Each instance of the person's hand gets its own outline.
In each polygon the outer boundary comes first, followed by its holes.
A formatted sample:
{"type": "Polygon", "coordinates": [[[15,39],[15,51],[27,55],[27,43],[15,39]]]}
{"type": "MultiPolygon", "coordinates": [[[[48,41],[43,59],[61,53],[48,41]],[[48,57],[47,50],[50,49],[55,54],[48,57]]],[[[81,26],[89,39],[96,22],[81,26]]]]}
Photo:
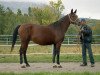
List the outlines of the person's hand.
{"type": "Polygon", "coordinates": [[[81,33],[85,32],[84,31],[84,29],[80,30],[81,33]]]}

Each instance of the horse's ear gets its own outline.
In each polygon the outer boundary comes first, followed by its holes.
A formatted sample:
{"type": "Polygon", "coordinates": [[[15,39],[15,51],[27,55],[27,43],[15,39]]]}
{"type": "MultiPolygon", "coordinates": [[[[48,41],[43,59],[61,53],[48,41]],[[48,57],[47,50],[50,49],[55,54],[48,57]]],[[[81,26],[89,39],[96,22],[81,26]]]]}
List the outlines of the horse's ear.
{"type": "Polygon", "coordinates": [[[73,14],[73,9],[71,9],[71,14],[73,14]]]}
{"type": "Polygon", "coordinates": [[[77,12],[77,8],[74,12],[75,14],[77,12]]]}

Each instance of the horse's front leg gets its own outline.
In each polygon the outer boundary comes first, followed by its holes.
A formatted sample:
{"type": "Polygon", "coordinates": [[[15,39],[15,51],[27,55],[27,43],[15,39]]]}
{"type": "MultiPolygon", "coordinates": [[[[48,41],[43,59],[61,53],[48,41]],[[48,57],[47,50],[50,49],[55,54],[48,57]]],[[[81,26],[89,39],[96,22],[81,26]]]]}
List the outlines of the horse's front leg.
{"type": "Polygon", "coordinates": [[[55,63],[56,51],[56,45],[54,43],[53,48],[53,60],[52,58],[53,64],[53,68],[57,68],[57,65],[55,63]]]}
{"type": "Polygon", "coordinates": [[[62,68],[62,66],[60,64],[60,59],[59,61],[60,57],[60,51],[61,43],[57,43],[56,46],[56,50],[57,58],[57,62],[58,68],[62,68]]]}

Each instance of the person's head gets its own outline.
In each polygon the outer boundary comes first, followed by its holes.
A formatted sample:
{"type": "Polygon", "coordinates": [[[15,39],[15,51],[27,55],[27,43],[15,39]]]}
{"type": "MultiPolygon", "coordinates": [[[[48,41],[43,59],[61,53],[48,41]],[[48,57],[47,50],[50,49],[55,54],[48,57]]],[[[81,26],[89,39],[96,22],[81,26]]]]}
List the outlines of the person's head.
{"type": "Polygon", "coordinates": [[[80,24],[81,25],[86,25],[86,20],[85,19],[81,19],[80,24]]]}

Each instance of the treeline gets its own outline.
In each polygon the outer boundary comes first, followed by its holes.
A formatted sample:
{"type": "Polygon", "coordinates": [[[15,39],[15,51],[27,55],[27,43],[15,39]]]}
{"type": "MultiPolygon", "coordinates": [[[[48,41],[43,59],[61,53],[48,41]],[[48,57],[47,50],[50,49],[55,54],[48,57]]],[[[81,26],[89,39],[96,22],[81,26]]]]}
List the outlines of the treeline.
{"type": "MultiPolygon", "coordinates": [[[[58,20],[58,19],[62,17],[62,14],[61,14],[64,8],[64,7],[61,0],[58,0],[56,3],[52,1],[51,0],[49,5],[45,5],[41,7],[30,7],[28,8],[28,12],[26,13],[22,13],[22,12],[19,8],[15,14],[9,7],[5,8],[4,6],[0,5],[0,35],[9,35],[10,33],[10,36],[13,32],[14,28],[18,25],[22,24],[31,23],[43,25],[47,25],[58,20]]],[[[77,34],[77,30],[78,31],[75,26],[71,25],[68,30],[67,33],[68,34],[77,34]]],[[[97,32],[99,32],[98,30],[97,32]]]]}
{"type": "Polygon", "coordinates": [[[5,10],[4,6],[0,5],[0,35],[8,34],[12,34],[13,31],[16,26],[20,24],[31,23],[39,24],[42,25],[46,25],[51,23],[57,20],[61,17],[61,14],[64,8],[64,7],[61,0],[57,0],[59,1],[55,3],[56,2],[50,1],[50,4],[49,5],[45,5],[41,7],[30,7],[28,8],[28,12],[26,13],[22,13],[22,12],[19,8],[15,14],[8,6],[5,10]]]}

